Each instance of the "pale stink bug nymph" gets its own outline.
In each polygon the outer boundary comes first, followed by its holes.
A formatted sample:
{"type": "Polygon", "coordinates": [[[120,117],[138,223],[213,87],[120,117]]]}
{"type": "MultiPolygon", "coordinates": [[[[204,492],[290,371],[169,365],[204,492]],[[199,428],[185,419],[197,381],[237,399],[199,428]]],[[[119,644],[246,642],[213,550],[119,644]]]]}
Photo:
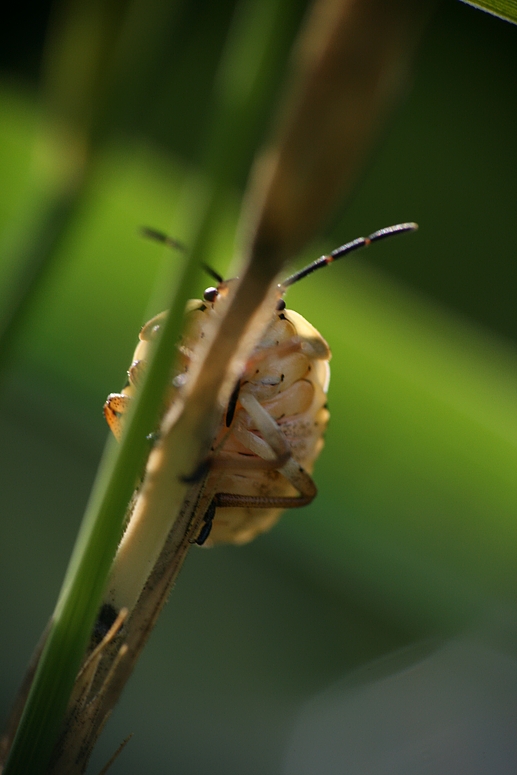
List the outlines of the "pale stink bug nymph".
{"type": "MultiPolygon", "coordinates": [[[[403,223],[377,231],[365,238],[359,238],[340,247],[287,278],[278,287],[278,300],[269,325],[251,354],[230,398],[207,463],[205,491],[213,494],[196,539],[197,544],[245,543],[271,528],[285,509],[308,505],[318,492],[311,476],[315,462],[323,446],[323,436],[328,422],[327,395],[330,374],[329,363],[331,353],[326,341],[299,313],[287,309],[283,297],[289,287],[321,267],[384,238],[418,229],[416,223],[403,223]]],[[[185,330],[165,407],[170,406],[188,375],[190,362],[198,340],[202,337],[232,283],[209,270],[218,285],[205,290],[203,300],[191,300],[187,305],[185,330]]],[[[109,395],[104,408],[106,419],[116,437],[120,436],[122,416],[127,408],[146,363],[149,345],[165,318],[165,312],[156,316],[143,326],[128,374],[128,383],[121,393],[109,395]]],[[[148,229],[147,235],[173,246],[178,244],[161,233],[148,229]]]]}

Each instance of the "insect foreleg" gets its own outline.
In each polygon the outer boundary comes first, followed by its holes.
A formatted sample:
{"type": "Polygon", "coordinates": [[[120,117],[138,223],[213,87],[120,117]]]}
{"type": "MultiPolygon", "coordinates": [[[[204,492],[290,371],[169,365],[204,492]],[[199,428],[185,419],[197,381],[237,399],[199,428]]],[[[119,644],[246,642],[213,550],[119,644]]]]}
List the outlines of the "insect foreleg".
{"type": "Polygon", "coordinates": [[[317,494],[317,488],[312,478],[292,456],[287,463],[277,470],[299,491],[299,496],[248,496],[231,493],[219,492],[214,496],[215,506],[222,508],[236,507],[243,508],[280,508],[284,509],[300,507],[310,504],[317,494]]]}
{"type": "Polygon", "coordinates": [[[288,442],[279,426],[253,395],[243,393],[239,399],[241,404],[248,414],[257,430],[262,434],[263,438],[237,425],[234,429],[234,434],[256,457],[247,458],[221,453],[213,457],[212,466],[236,469],[253,468],[275,468],[297,489],[300,495],[288,496],[249,496],[235,493],[219,492],[215,494],[204,516],[202,527],[196,541],[199,545],[205,543],[210,533],[217,508],[261,508],[268,509],[301,507],[309,504],[317,494],[317,489],[311,477],[292,456],[288,442]]]}
{"type": "Polygon", "coordinates": [[[236,430],[236,434],[242,437],[243,433],[246,438],[245,444],[254,453],[267,460],[275,457],[287,459],[291,456],[290,445],[276,422],[253,395],[244,393],[240,397],[240,402],[253,422],[256,428],[262,435],[263,439],[250,432],[243,429],[236,430]]]}
{"type": "Polygon", "coordinates": [[[317,493],[317,489],[311,476],[292,458],[284,467],[280,469],[280,473],[301,493],[297,496],[248,496],[231,493],[217,493],[214,497],[215,506],[221,508],[256,508],[273,509],[277,508],[284,509],[302,507],[311,503],[317,493]]]}
{"type": "MultiPolygon", "coordinates": [[[[288,441],[277,423],[253,395],[243,394],[240,398],[241,404],[252,420],[257,429],[264,438],[244,429],[236,428],[234,433],[250,450],[266,461],[279,460],[277,469],[299,492],[300,496],[273,496],[269,497],[255,496],[249,496],[247,504],[241,501],[238,506],[279,507],[287,508],[306,505],[311,502],[317,493],[316,487],[311,477],[292,456],[288,441]],[[261,505],[262,499],[267,501],[266,506],[261,505]],[[288,459],[284,460],[287,453],[288,459]],[[282,457],[285,462],[281,462],[282,457]]],[[[217,502],[219,506],[226,506],[230,505],[227,498],[225,503],[217,502]]],[[[220,502],[224,494],[218,493],[215,498],[220,502]]],[[[246,496],[231,496],[243,498],[246,496]]]]}

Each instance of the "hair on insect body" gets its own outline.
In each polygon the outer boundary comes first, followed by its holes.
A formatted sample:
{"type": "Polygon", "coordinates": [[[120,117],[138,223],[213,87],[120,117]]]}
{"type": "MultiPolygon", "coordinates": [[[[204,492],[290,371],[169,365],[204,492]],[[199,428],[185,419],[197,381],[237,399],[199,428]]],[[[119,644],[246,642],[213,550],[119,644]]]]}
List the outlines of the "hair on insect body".
{"type": "MultiPolygon", "coordinates": [[[[287,308],[283,297],[289,287],[327,265],[371,244],[396,235],[417,230],[417,224],[411,222],[394,225],[344,244],[291,275],[278,285],[278,299],[269,324],[249,357],[230,397],[219,428],[213,441],[210,455],[203,465],[201,476],[206,476],[203,492],[204,514],[194,542],[207,545],[223,543],[243,544],[271,528],[284,510],[308,505],[318,493],[311,474],[323,446],[323,438],[328,422],[327,396],[330,374],[329,362],[331,355],[328,344],[318,331],[298,313],[287,308]]],[[[185,329],[164,407],[164,412],[172,404],[188,378],[189,368],[196,344],[213,322],[222,299],[226,297],[233,280],[225,281],[215,270],[205,267],[217,284],[206,289],[202,300],[191,300],[187,305],[185,329]]],[[[109,395],[104,407],[106,419],[116,437],[120,437],[124,414],[132,400],[137,382],[146,366],[151,341],[155,338],[167,314],[163,311],[143,326],[128,374],[128,384],[121,392],[109,395]]],[[[169,246],[182,249],[182,244],[153,229],[145,229],[143,234],[169,246]]]]}

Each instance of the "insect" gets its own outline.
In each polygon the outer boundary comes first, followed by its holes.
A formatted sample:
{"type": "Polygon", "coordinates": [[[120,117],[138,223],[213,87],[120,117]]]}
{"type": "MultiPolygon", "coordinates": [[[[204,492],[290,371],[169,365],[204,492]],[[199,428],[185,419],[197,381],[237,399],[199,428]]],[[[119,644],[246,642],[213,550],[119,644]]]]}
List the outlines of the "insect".
{"type": "MultiPolygon", "coordinates": [[[[328,264],[374,242],[419,228],[415,223],[403,223],[377,231],[365,238],[358,238],[323,256],[286,279],[278,287],[278,300],[269,325],[248,359],[231,395],[207,461],[205,492],[211,494],[195,543],[210,545],[222,543],[244,544],[271,528],[285,509],[304,506],[310,503],[318,493],[311,474],[324,443],[323,438],[328,421],[327,396],[330,374],[329,362],[331,355],[328,344],[315,328],[298,313],[287,309],[283,296],[290,286],[328,264]]],[[[187,305],[185,331],[163,410],[170,406],[188,378],[189,366],[197,343],[204,335],[233,281],[226,281],[212,270],[208,270],[218,285],[206,288],[202,300],[191,300],[187,305]]],[[[110,393],[104,407],[105,417],[115,436],[120,437],[124,415],[146,366],[150,343],[157,335],[167,313],[162,312],[143,326],[128,374],[128,381],[121,393],[110,393]]],[[[147,235],[170,245],[177,245],[165,235],[149,229],[147,235]]]]}

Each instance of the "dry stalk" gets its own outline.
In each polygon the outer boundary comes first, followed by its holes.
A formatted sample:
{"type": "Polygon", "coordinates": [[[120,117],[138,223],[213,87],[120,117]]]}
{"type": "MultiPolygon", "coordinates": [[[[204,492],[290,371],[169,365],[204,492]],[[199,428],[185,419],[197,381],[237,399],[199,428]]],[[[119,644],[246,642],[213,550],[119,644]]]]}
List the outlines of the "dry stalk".
{"type": "MultiPolygon", "coordinates": [[[[267,324],[274,306],[274,281],[287,260],[309,240],[332,209],[338,196],[350,190],[368,145],[405,86],[409,65],[431,4],[423,0],[318,0],[313,6],[293,58],[293,70],[275,140],[255,165],[249,187],[241,232],[248,264],[225,316],[200,350],[185,393],[163,420],[159,442],[152,451],[131,518],[130,531],[145,533],[148,525],[160,526],[153,543],[158,547],[140,588],[129,596],[127,620],[117,622],[98,648],[93,642],[76,682],[62,732],[48,775],[78,775],[85,770],[92,748],[121,692],[169,594],[199,526],[192,521],[203,517],[202,503],[213,495],[204,491],[204,480],[187,486],[182,477],[196,470],[207,454],[221,415],[245,360],[267,324]]],[[[126,575],[131,575],[132,565],[124,555],[123,541],[115,566],[124,566],[126,575]]]]}

